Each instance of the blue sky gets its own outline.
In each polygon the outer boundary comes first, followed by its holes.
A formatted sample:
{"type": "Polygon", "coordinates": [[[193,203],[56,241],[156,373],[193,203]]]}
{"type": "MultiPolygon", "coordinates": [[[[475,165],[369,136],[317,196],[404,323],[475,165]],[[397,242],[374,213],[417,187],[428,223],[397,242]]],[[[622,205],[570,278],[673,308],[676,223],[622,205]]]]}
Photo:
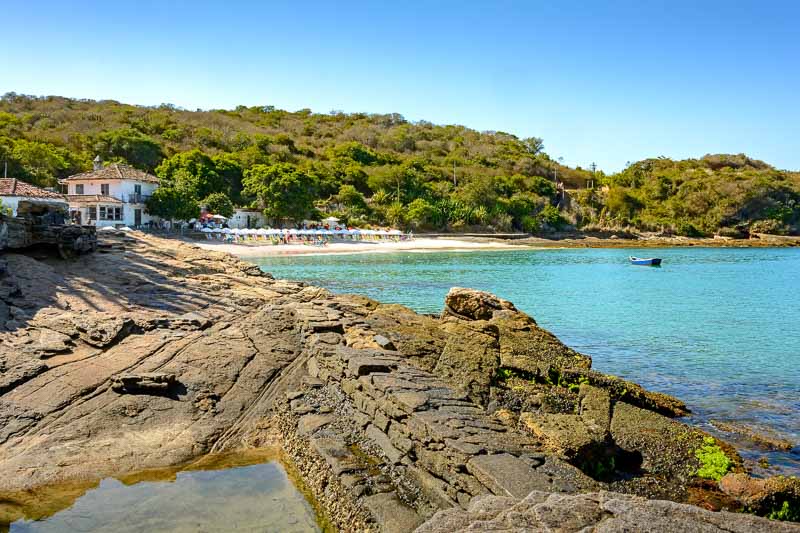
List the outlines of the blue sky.
{"type": "Polygon", "coordinates": [[[594,161],[605,171],[619,170],[627,162],[660,155],[681,158],[720,152],[744,152],[782,168],[800,169],[800,1],[643,0],[592,2],[565,1],[403,2],[252,2],[156,1],[71,2],[3,0],[0,4],[0,92],[59,95],[153,105],[169,102],[189,109],[271,104],[288,110],[397,112],[412,120],[426,120],[544,138],[546,152],[568,164],[587,166],[594,161]]]}

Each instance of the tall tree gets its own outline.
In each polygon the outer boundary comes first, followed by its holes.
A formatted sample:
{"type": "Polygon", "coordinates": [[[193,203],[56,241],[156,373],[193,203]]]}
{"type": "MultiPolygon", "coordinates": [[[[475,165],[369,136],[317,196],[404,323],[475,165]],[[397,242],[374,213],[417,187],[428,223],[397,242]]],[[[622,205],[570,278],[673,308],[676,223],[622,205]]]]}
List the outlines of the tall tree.
{"type": "Polygon", "coordinates": [[[182,220],[187,221],[193,218],[198,218],[200,211],[198,202],[184,191],[178,189],[173,187],[159,187],[147,201],[146,207],[149,214],[170,220],[182,220]]]}
{"type": "Polygon", "coordinates": [[[257,197],[264,209],[265,215],[271,218],[298,221],[312,216],[314,212],[313,202],[316,197],[317,177],[313,174],[288,163],[279,163],[272,165],[256,165],[245,172],[244,185],[244,192],[257,197]]]}
{"type": "Polygon", "coordinates": [[[213,193],[222,192],[230,195],[230,186],[218,172],[214,161],[211,157],[199,150],[195,149],[191,151],[177,154],[163,161],[156,169],[156,173],[161,179],[164,186],[176,186],[197,200],[204,198],[213,193]]]}
{"type": "Polygon", "coordinates": [[[232,216],[234,212],[234,205],[228,196],[223,193],[213,193],[205,198],[200,203],[201,206],[205,206],[208,212],[228,218],[232,216]]]}

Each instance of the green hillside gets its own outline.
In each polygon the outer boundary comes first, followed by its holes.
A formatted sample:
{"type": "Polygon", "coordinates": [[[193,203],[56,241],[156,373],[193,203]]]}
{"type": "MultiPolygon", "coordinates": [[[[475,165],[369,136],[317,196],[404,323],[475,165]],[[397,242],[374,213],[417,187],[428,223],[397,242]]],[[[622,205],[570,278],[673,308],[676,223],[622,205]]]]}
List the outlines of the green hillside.
{"type": "Polygon", "coordinates": [[[676,162],[665,159],[644,160],[613,176],[562,166],[548,156],[540,138],[520,139],[504,132],[480,132],[461,126],[411,122],[396,114],[288,112],[270,107],[239,107],[233,110],[186,111],[172,106],[142,107],[111,101],[78,100],[59,97],[33,97],[8,93],[0,99],[0,161],[8,161],[8,174],[43,186],[55,186],[58,179],[91,168],[91,159],[98,154],[106,161],[123,161],[159,175],[163,186],[149,204],[152,212],[180,218],[194,214],[202,202],[224,213],[234,205],[257,205],[275,219],[294,220],[315,216],[318,211],[337,214],[353,224],[389,224],[418,229],[454,230],[473,229],[543,232],[572,227],[611,228],[623,227],[690,234],[715,232],[720,226],[755,225],[756,229],[778,232],[797,231],[799,176],[741,156],[709,156],[703,159],[676,162]],[[567,198],[560,198],[554,182],[555,175],[566,184],[567,198]],[[596,186],[586,191],[587,182],[596,186]]]}

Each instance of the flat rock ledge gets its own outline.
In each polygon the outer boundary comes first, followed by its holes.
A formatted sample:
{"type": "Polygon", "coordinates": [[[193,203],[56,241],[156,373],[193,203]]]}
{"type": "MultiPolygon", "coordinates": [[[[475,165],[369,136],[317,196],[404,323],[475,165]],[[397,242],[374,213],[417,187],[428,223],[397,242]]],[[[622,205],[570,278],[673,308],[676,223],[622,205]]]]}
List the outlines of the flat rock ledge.
{"type": "Polygon", "coordinates": [[[646,532],[673,533],[693,532],[746,533],[763,531],[782,532],[796,532],[799,528],[794,524],[769,522],[761,518],[726,512],[711,512],[694,506],[659,500],[650,500],[633,496],[609,492],[600,492],[575,495],[557,494],[535,491],[523,499],[488,496],[475,499],[465,512],[460,510],[443,510],[417,529],[415,533],[454,533],[484,531],[507,532],[539,531],[546,532],[646,532]]]}
{"type": "Polygon", "coordinates": [[[735,451],[720,442],[734,465],[736,483],[715,484],[698,480],[695,450],[709,436],[674,419],[688,410],[679,400],[591,370],[591,358],[568,348],[507,301],[479,291],[455,288],[447,297],[441,317],[419,315],[406,308],[274,278],[231,256],[132,232],[102,253],[68,263],[11,254],[0,257],[0,498],[0,527],[26,515],[46,516],[67,506],[99,478],[183,464],[202,455],[280,444],[328,523],[342,531],[408,532],[413,531],[798,531],[798,526],[738,513],[713,513],[685,503],[741,510],[743,502],[766,513],[800,494],[793,481],[752,486],[735,451]],[[44,501],[37,508],[36,495],[65,482],[76,488],[57,505],[44,501]]]}

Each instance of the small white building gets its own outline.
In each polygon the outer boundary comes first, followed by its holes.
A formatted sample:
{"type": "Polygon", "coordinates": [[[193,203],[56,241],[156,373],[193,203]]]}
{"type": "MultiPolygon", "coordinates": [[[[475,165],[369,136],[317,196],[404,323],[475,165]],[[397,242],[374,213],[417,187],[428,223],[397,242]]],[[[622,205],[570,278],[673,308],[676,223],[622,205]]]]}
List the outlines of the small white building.
{"type": "Polygon", "coordinates": [[[4,178],[0,180],[0,202],[3,210],[10,209],[12,216],[16,216],[19,203],[26,200],[53,204],[62,207],[66,210],[68,205],[66,197],[62,194],[49,191],[14,178],[4,178]]]}
{"type": "Polygon", "coordinates": [[[149,223],[159,221],[158,217],[150,216],[146,210],[145,203],[159,185],[159,179],[155,176],[125,164],[115,163],[104,165],[98,156],[94,161],[94,167],[92,171],[71,176],[61,181],[62,185],[66,186],[67,197],[71,216],[78,217],[81,223],[99,226],[120,226],[139,227],[149,223]]]}
{"type": "Polygon", "coordinates": [[[228,220],[227,223],[230,228],[238,228],[242,229],[249,228],[262,228],[267,226],[267,219],[262,210],[247,208],[235,208],[234,213],[228,220]]]}

